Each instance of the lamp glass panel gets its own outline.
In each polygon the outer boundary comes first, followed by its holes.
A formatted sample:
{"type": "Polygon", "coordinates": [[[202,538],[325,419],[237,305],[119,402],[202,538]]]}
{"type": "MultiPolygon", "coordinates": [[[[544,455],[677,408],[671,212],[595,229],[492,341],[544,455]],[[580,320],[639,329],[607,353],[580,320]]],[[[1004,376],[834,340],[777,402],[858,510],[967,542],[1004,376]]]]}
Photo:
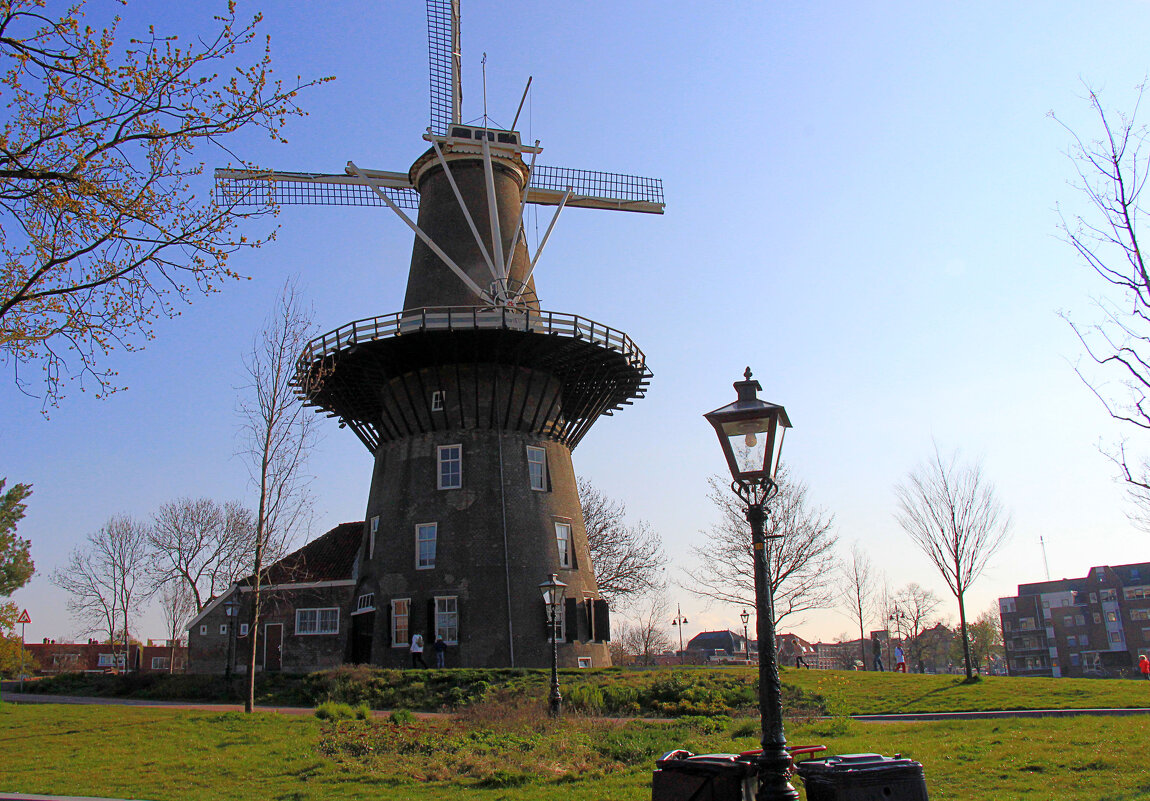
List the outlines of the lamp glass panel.
{"type": "Polygon", "coordinates": [[[728,446],[740,473],[759,472],[764,470],[768,455],[767,448],[769,444],[772,418],[728,422],[722,426],[724,435],[728,441],[728,446]]]}

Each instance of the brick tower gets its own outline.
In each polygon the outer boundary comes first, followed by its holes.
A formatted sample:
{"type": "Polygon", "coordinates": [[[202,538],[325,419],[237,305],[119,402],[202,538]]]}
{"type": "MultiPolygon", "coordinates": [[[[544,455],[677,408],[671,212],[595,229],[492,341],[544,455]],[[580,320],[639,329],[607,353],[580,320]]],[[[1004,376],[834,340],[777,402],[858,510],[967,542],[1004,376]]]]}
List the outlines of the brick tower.
{"type": "Polygon", "coordinates": [[[610,610],[599,595],[580,508],[571,453],[596,420],[644,395],[650,375],[644,355],[626,334],[577,315],[541,310],[532,273],[547,236],[530,256],[521,223],[526,203],[569,206],[662,213],[662,188],[656,179],[535,166],[539,145],[524,146],[516,130],[460,122],[458,0],[428,0],[432,61],[432,124],[423,138],[432,145],[405,174],[363,170],[349,163],[346,175],[217,171],[217,191],[256,202],[357,203],[389,206],[416,234],[402,311],[345,325],[314,340],[299,360],[300,396],[350,428],[375,456],[355,599],[349,611],[348,660],[387,666],[407,665],[412,634],[423,633],[429,653],[437,635],[448,644],[447,663],[451,667],[546,666],[552,653],[545,606],[537,586],[553,572],[569,586],[559,624],[558,664],[568,667],[609,665],[610,610]],[[414,222],[403,210],[417,209],[414,222]]]}

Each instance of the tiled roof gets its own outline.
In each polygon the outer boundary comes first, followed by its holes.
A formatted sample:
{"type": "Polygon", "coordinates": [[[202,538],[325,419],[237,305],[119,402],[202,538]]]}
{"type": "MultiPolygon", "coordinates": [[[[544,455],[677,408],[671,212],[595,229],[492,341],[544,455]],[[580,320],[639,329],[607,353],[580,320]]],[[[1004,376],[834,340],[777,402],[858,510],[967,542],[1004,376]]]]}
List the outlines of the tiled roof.
{"type": "MultiPolygon", "coordinates": [[[[340,524],[328,532],[269,566],[263,572],[261,585],[329,581],[354,578],[353,573],[363,534],[364,522],[358,521],[340,524]]],[[[241,584],[251,585],[253,576],[248,576],[241,584]]]]}

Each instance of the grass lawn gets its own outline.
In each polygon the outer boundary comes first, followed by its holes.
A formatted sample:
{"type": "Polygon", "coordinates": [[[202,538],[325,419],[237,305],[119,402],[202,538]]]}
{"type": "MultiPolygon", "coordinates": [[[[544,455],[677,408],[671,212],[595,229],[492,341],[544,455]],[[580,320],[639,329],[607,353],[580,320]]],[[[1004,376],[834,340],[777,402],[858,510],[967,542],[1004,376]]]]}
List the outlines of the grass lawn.
{"type": "MultiPolygon", "coordinates": [[[[304,716],[223,714],[164,709],[53,705],[0,705],[0,791],[188,801],[241,797],[248,801],[385,798],[403,801],[468,798],[477,801],[649,799],[652,760],[663,751],[682,746],[698,753],[739,751],[755,747],[755,720],[695,717],[675,722],[636,721],[613,723],[573,716],[550,722],[535,703],[511,710],[504,702],[482,704],[458,717],[397,724],[385,721],[328,723],[304,716]]],[[[840,718],[788,726],[791,743],[822,743],[836,753],[868,751],[909,756],[923,762],[932,801],[1017,798],[1125,801],[1150,797],[1150,770],[1144,757],[1150,717],[1134,717],[877,724],[864,724],[840,718]]]]}
{"type": "Polygon", "coordinates": [[[962,676],[785,669],[782,674],[783,683],[823,697],[828,710],[833,714],[875,714],[921,712],[1026,709],[1119,708],[1150,708],[1150,682],[1144,680],[998,677],[985,677],[971,684],[965,684],[962,676]]]}

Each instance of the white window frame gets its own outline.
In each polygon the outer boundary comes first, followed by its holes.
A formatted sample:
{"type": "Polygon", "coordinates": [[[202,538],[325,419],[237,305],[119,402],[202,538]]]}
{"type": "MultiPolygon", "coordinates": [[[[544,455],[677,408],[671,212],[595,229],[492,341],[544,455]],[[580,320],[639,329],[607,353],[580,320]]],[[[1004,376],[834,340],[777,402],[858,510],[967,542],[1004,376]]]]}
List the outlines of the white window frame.
{"type": "Polygon", "coordinates": [[[219,633],[221,635],[226,635],[228,632],[228,623],[221,623],[219,633]]]}
{"type": "Polygon", "coordinates": [[[369,539],[368,560],[373,559],[379,525],[380,516],[374,516],[370,519],[369,528],[369,539]]]}
{"type": "Polygon", "coordinates": [[[359,596],[357,600],[357,608],[353,614],[374,611],[374,593],[364,593],[359,596]]]}
{"type": "Polygon", "coordinates": [[[125,654],[121,653],[100,653],[98,659],[98,667],[114,667],[123,668],[125,665],[125,654]]]}
{"type": "Polygon", "coordinates": [[[435,628],[436,637],[441,637],[447,645],[458,645],[459,617],[459,611],[458,596],[434,596],[435,628]]]}
{"type": "Polygon", "coordinates": [[[436,470],[437,482],[437,489],[442,490],[462,489],[462,447],[461,443],[437,446],[436,470]],[[453,471],[445,470],[450,464],[457,464],[457,469],[453,471]]]}
{"type": "Polygon", "coordinates": [[[431,398],[431,407],[432,411],[443,411],[445,406],[446,396],[446,390],[433,390],[431,398]]]}
{"type": "Polygon", "coordinates": [[[577,664],[578,668],[583,669],[588,669],[593,667],[593,662],[592,657],[577,657],[577,664]]]}
{"type": "Polygon", "coordinates": [[[239,631],[238,633],[239,637],[247,637],[249,630],[249,623],[241,623],[239,627],[239,631]]]}
{"type": "Polygon", "coordinates": [[[437,552],[437,522],[415,524],[415,569],[420,570],[429,570],[435,568],[437,552]],[[430,558],[425,560],[421,547],[421,543],[430,542],[430,558]],[[431,538],[420,537],[428,529],[431,533],[431,538]]]}
{"type": "Polygon", "coordinates": [[[315,636],[339,634],[339,607],[325,607],[323,608],[315,608],[297,609],[295,617],[295,635],[300,636],[315,636]],[[334,614],[334,627],[331,619],[334,614]],[[327,625],[325,626],[325,617],[327,625]]]}
{"type": "Polygon", "coordinates": [[[207,635],[208,627],[205,623],[199,626],[199,633],[202,637],[207,635]]]}
{"type": "Polygon", "coordinates": [[[536,446],[526,446],[528,468],[529,486],[532,491],[547,491],[547,453],[545,448],[536,446]]]}
{"type": "Polygon", "coordinates": [[[554,524],[559,563],[559,568],[568,569],[572,568],[574,563],[572,551],[572,527],[570,522],[556,521],[554,524]],[[565,531],[565,536],[560,536],[561,531],[565,531]]]}
{"type": "Polygon", "coordinates": [[[409,648],[411,598],[393,598],[391,608],[391,636],[393,648],[409,648]],[[398,636],[400,631],[398,621],[400,616],[403,620],[402,637],[398,636]],[[403,604],[405,611],[400,615],[397,608],[397,604],[403,604]]]}
{"type": "Polygon", "coordinates": [[[151,670],[167,670],[170,666],[170,658],[166,656],[153,656],[151,660],[151,670]]]}

